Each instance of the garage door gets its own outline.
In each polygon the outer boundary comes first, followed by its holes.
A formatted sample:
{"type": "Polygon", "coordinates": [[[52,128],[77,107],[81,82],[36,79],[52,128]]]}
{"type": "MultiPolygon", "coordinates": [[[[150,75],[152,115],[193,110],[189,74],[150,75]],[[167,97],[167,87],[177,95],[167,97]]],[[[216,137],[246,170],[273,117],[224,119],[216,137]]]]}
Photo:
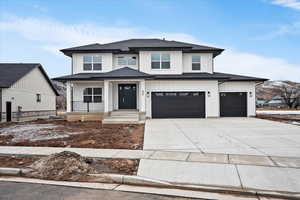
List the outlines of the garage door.
{"type": "Polygon", "coordinates": [[[224,92],[220,93],[220,116],[223,117],[246,117],[247,115],[247,93],[245,92],[224,92]]]}
{"type": "Polygon", "coordinates": [[[205,92],[152,92],[152,118],[205,118],[205,92]]]}

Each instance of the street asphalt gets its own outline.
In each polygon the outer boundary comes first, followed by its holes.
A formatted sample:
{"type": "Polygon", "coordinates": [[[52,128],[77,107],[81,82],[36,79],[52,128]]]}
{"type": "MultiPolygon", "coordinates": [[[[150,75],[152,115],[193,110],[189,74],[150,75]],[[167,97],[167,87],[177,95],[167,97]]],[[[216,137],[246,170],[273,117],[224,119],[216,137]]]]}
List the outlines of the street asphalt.
{"type": "Polygon", "coordinates": [[[191,200],[190,198],[172,197],[157,195],[137,193],[124,192],[118,191],[106,190],[86,189],[70,187],[39,184],[25,183],[4,182],[0,182],[0,199],[3,200],[121,200],[119,199],[126,200],[169,200],[173,199],[178,200],[191,200]]]}

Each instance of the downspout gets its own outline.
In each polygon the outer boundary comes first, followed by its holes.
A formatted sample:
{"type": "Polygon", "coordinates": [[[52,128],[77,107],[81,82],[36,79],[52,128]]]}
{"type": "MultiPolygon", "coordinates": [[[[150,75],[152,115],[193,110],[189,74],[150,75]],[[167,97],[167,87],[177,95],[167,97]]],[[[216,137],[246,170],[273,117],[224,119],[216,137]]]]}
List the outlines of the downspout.
{"type": "MultiPolygon", "coordinates": [[[[73,112],[73,85],[71,82],[71,112],[73,112]]],[[[73,66],[73,55],[72,53],[71,67],[71,75],[75,74],[74,73],[73,66]]]]}
{"type": "Polygon", "coordinates": [[[0,88],[0,123],[2,120],[2,88],[0,88]]]}

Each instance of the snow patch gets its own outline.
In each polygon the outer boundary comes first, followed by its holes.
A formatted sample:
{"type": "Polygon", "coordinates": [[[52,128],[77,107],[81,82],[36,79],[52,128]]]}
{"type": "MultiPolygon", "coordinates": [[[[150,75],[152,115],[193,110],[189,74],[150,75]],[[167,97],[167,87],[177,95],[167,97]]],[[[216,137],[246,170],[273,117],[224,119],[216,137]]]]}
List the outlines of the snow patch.
{"type": "Polygon", "coordinates": [[[78,134],[80,133],[72,132],[64,132],[66,131],[60,132],[56,131],[55,129],[62,127],[57,125],[51,124],[25,124],[21,125],[16,125],[7,127],[0,130],[0,135],[9,136],[13,136],[12,142],[19,142],[27,140],[32,141],[46,140],[53,139],[69,137],[71,135],[78,134]]]}
{"type": "Polygon", "coordinates": [[[259,114],[272,114],[287,115],[291,115],[293,114],[298,115],[300,114],[300,110],[257,110],[256,113],[259,114]]]}

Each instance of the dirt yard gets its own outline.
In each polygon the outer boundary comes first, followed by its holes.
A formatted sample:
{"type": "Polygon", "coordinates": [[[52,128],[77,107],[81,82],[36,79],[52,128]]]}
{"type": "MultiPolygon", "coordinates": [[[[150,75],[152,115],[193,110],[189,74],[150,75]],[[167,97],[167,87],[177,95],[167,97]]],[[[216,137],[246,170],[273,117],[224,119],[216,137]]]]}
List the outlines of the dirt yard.
{"type": "Polygon", "coordinates": [[[37,121],[17,123],[0,123],[0,145],[13,146],[37,146],[60,147],[96,148],[127,149],[142,149],[143,145],[144,125],[108,125],[102,126],[101,122],[68,122],[64,120],[37,120],[37,121]]]}
{"type": "MultiPolygon", "coordinates": [[[[136,175],[138,167],[139,161],[140,160],[132,159],[111,159],[99,160],[91,159],[93,160],[89,162],[89,164],[92,168],[96,169],[96,173],[112,173],[130,175],[136,175]]],[[[0,167],[19,168],[24,168],[28,167],[43,157],[21,156],[0,156],[0,167]]]]}

